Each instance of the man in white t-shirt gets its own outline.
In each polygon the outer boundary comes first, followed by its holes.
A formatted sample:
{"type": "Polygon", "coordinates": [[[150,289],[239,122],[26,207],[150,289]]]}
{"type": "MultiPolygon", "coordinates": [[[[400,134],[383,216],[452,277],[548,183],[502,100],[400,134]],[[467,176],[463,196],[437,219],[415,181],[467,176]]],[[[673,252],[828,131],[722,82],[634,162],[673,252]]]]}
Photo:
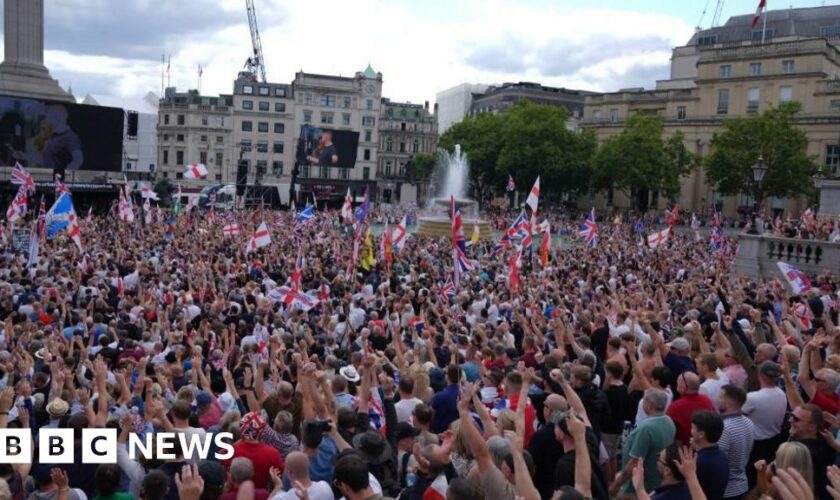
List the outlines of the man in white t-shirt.
{"type": "Polygon", "coordinates": [[[412,423],[412,415],[416,406],[423,403],[420,399],[413,397],[413,390],[414,384],[413,380],[407,372],[400,380],[398,389],[400,395],[400,399],[395,405],[398,422],[412,423]]]}
{"type": "Polygon", "coordinates": [[[334,500],[334,496],[331,488],[327,482],[323,481],[311,482],[309,475],[309,457],[302,452],[292,452],[286,457],[284,474],[293,487],[288,491],[282,491],[274,494],[270,500],[298,500],[298,496],[294,488],[297,482],[304,489],[305,489],[310,500],[334,500]]]}
{"type": "Polygon", "coordinates": [[[729,384],[729,379],[719,368],[718,360],[715,354],[707,353],[701,356],[697,365],[698,373],[704,380],[701,384],[699,389],[699,393],[708,396],[713,403],[717,411],[719,400],[719,393],[722,386],[729,384]]]}

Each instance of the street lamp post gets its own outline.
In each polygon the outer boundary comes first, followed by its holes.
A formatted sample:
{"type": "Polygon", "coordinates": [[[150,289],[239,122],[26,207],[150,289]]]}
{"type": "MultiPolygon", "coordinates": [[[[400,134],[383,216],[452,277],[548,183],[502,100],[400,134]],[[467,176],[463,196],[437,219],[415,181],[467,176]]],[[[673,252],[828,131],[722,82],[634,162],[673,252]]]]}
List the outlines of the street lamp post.
{"type": "Polygon", "coordinates": [[[760,187],[767,170],[762,155],[759,155],[757,162],[752,168],[753,178],[754,182],[753,187],[753,195],[754,199],[751,228],[748,234],[760,234],[757,225],[757,218],[760,200],[758,199],[760,192],[760,187]]]}

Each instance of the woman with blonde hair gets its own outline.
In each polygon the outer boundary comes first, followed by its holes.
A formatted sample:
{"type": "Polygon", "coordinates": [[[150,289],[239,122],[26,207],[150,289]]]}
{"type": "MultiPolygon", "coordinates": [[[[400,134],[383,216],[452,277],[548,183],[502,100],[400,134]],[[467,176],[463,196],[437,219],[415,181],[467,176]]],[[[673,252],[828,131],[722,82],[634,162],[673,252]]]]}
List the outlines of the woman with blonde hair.
{"type": "Polygon", "coordinates": [[[460,421],[456,420],[450,426],[450,430],[454,433],[455,437],[454,445],[452,451],[451,458],[451,462],[459,477],[466,477],[474,465],[474,458],[472,455],[467,437],[460,429],[460,421]]]}
{"type": "Polygon", "coordinates": [[[808,448],[800,442],[785,442],[777,449],[775,460],[768,466],[763,459],[755,463],[757,474],[757,486],[762,498],[780,498],[772,485],[772,480],[778,470],[794,469],[799,473],[813,492],[813,462],[808,448]]]}

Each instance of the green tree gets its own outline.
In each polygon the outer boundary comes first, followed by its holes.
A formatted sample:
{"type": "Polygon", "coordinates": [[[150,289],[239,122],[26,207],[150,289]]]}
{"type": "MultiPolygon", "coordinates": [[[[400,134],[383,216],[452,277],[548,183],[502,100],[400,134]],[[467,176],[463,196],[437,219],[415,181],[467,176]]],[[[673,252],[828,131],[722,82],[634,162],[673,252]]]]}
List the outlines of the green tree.
{"type": "Polygon", "coordinates": [[[805,131],[792,123],[802,106],[797,102],[790,102],[769,109],[760,114],[725,121],[721,132],[715,134],[711,142],[712,153],[705,158],[704,164],[709,180],[717,186],[718,191],[726,195],[754,192],[754,184],[752,168],[761,156],[767,171],[759,187],[758,201],[770,196],[786,197],[813,193],[814,187],[812,177],[820,171],[814,157],[806,154],[808,139],[805,131]]]}
{"type": "Polygon", "coordinates": [[[684,136],[679,130],[670,137],[663,139],[664,130],[662,117],[637,114],[628,119],[624,129],[620,134],[610,137],[603,143],[593,159],[593,187],[597,189],[615,189],[623,191],[634,200],[634,206],[643,210],[647,208],[651,192],[660,194],[670,199],[675,199],[679,193],[680,185],[680,177],[688,173],[695,164],[695,157],[684,147],[684,136]]]}
{"type": "Polygon", "coordinates": [[[437,164],[437,155],[428,153],[417,153],[413,159],[415,163],[415,178],[418,180],[426,180],[430,178],[437,164]]]}
{"type": "Polygon", "coordinates": [[[496,167],[503,140],[505,116],[491,113],[482,113],[477,115],[468,117],[448,129],[441,136],[438,142],[440,148],[452,152],[456,144],[461,144],[461,150],[467,154],[470,167],[470,184],[473,196],[481,200],[488,192],[492,192],[494,186],[500,182],[496,167]]]}

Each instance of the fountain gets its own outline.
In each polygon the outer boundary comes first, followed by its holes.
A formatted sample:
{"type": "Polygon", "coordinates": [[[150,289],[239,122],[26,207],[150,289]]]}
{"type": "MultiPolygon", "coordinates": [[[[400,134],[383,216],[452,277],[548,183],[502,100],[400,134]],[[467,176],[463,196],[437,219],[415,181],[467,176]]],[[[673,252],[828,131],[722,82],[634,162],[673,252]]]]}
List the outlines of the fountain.
{"type": "Polygon", "coordinates": [[[427,209],[428,214],[419,217],[416,233],[424,235],[435,236],[451,236],[450,199],[453,195],[456,202],[461,211],[465,236],[468,240],[473,232],[474,225],[478,222],[480,237],[486,237],[490,235],[491,231],[488,221],[480,219],[478,203],[474,200],[467,198],[466,193],[468,182],[469,167],[466,156],[461,153],[460,145],[455,145],[455,151],[451,154],[444,151],[440,151],[438,166],[433,176],[438,186],[436,197],[430,200],[427,209]]]}

